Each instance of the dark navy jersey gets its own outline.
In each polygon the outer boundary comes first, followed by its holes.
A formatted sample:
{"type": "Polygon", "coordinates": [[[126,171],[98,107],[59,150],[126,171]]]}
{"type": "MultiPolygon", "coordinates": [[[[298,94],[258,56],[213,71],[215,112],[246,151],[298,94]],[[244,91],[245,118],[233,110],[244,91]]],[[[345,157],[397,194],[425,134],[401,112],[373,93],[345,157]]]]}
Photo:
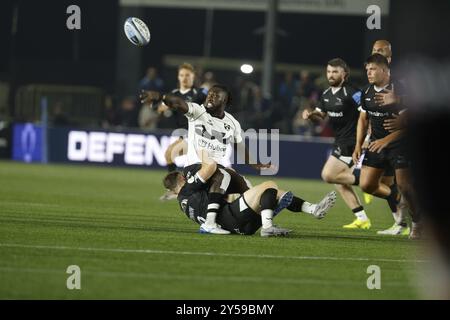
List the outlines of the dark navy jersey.
{"type": "MultiPolygon", "coordinates": [[[[182,98],[184,101],[196,103],[200,105],[204,103],[207,94],[207,90],[203,88],[197,88],[193,87],[188,91],[184,93],[180,92],[180,89],[174,89],[171,93],[177,96],[182,98]]],[[[188,121],[186,117],[180,112],[173,110],[176,119],[176,123],[178,128],[186,128],[187,130],[188,125],[188,121]]]]}
{"type": "Polygon", "coordinates": [[[361,91],[348,84],[345,84],[336,92],[334,94],[331,87],[324,91],[319,101],[319,104],[316,110],[327,114],[329,118],[329,122],[335,134],[336,143],[355,143],[356,139],[356,129],[359,116],[358,108],[360,103],[361,91]]]}
{"type": "MultiPolygon", "coordinates": [[[[371,142],[385,137],[391,133],[383,127],[384,121],[387,119],[393,119],[393,116],[399,114],[405,110],[404,106],[397,104],[382,106],[377,105],[374,100],[375,94],[381,92],[386,93],[386,89],[394,91],[396,95],[400,96],[404,94],[404,90],[402,86],[399,82],[390,82],[389,85],[384,88],[375,88],[375,86],[371,85],[364,90],[361,98],[360,109],[362,112],[366,112],[371,126],[371,142]]],[[[389,144],[388,148],[393,148],[398,147],[401,143],[401,138],[389,144]]]]}
{"type": "Polygon", "coordinates": [[[181,189],[179,193],[177,198],[179,202],[181,210],[185,213],[188,218],[199,224],[201,224],[205,221],[206,217],[208,203],[209,203],[207,190],[206,185],[197,180],[195,175],[191,175],[186,178],[186,183],[181,189]]]}

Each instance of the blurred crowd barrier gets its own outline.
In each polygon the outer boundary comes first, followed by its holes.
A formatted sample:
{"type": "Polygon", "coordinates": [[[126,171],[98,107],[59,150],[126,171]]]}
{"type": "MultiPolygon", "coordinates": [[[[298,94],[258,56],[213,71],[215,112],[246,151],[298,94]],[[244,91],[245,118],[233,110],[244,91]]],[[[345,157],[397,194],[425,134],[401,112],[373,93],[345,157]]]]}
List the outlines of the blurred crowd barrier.
{"type": "Polygon", "coordinates": [[[94,126],[99,124],[99,120],[102,116],[104,93],[101,89],[95,87],[81,86],[68,86],[45,84],[32,84],[18,88],[15,101],[14,118],[16,121],[27,122],[39,122],[42,115],[42,98],[47,98],[48,112],[53,124],[58,125],[90,125],[94,126]]]}

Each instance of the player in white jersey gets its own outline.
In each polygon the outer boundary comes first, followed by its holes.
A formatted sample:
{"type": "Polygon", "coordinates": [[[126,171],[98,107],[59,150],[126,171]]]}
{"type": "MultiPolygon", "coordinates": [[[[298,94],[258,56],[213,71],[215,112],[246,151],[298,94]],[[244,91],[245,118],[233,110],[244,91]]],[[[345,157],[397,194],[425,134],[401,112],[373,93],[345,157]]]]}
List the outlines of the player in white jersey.
{"type": "MultiPolygon", "coordinates": [[[[225,86],[215,85],[210,89],[203,105],[185,101],[179,97],[172,94],[161,95],[157,92],[146,92],[145,96],[140,97],[145,101],[153,101],[155,106],[161,101],[170,108],[185,114],[188,119],[188,149],[186,166],[184,170],[185,177],[190,178],[190,173],[197,171],[202,162],[201,154],[204,154],[220,166],[224,167],[228,165],[227,156],[235,143],[239,152],[244,153],[245,161],[257,170],[271,167],[267,165],[250,163],[250,158],[242,137],[242,130],[240,124],[232,115],[225,111],[225,108],[231,104],[231,94],[225,86]]],[[[205,222],[201,227],[201,232],[223,234],[226,232],[215,223],[215,218],[222,204],[225,192],[242,194],[248,189],[247,182],[239,175],[223,171],[224,184],[219,188],[209,191],[209,201],[207,217],[205,222]],[[234,186],[229,189],[229,185],[234,186]]]]}

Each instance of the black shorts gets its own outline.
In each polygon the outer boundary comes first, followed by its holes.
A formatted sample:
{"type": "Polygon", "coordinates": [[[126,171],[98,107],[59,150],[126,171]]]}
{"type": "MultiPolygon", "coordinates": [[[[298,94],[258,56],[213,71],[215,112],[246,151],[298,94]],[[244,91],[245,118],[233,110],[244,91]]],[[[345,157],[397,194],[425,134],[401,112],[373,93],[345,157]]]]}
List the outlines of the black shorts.
{"type": "MultiPolygon", "coordinates": [[[[410,164],[409,160],[406,156],[404,151],[398,147],[393,149],[384,149],[379,153],[367,151],[363,160],[363,165],[366,166],[375,168],[380,169],[388,170],[389,168],[393,168],[393,170],[409,168],[410,164]]],[[[392,170],[388,173],[392,173],[392,170]]]]}
{"type": "Polygon", "coordinates": [[[257,214],[254,210],[249,207],[245,200],[243,196],[230,203],[225,204],[220,211],[217,216],[216,221],[222,228],[229,231],[234,234],[251,235],[255,233],[262,225],[261,216],[257,214]]]}
{"type": "Polygon", "coordinates": [[[395,175],[395,168],[393,166],[389,165],[389,166],[385,168],[385,172],[384,172],[383,176],[388,177],[396,176],[395,175]]]}
{"type": "MultiPolygon", "coordinates": [[[[227,190],[227,194],[242,194],[250,188],[244,178],[238,173],[232,169],[228,168],[224,168],[222,165],[218,165],[218,167],[226,170],[230,174],[231,178],[229,186],[227,190]]],[[[183,169],[183,174],[186,179],[188,179],[196,174],[201,168],[201,164],[199,163],[188,166],[183,169]]]]}
{"type": "Polygon", "coordinates": [[[352,155],[355,147],[355,143],[336,142],[333,146],[333,147],[331,155],[343,162],[349,167],[352,167],[353,165],[352,155]]]}

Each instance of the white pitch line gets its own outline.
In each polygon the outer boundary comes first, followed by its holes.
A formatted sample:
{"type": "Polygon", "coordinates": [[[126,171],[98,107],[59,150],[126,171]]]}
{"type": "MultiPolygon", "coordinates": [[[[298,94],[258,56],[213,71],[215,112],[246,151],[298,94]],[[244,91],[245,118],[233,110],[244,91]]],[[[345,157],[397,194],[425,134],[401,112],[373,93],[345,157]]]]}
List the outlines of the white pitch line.
{"type": "Polygon", "coordinates": [[[403,259],[368,258],[356,257],[337,257],[315,256],[287,256],[283,255],[251,254],[224,253],[202,252],[180,251],[144,249],[100,248],[78,247],[58,246],[36,245],[12,244],[4,243],[0,243],[0,247],[23,248],[40,249],[63,250],[88,251],[124,253],[133,253],[156,254],[179,255],[205,256],[222,257],[254,258],[259,259],[281,259],[304,260],[320,260],[343,261],[358,261],[356,262],[365,261],[393,262],[404,263],[425,263],[430,261],[425,260],[403,259]]]}
{"type": "MultiPolygon", "coordinates": [[[[269,283],[279,285],[296,285],[337,286],[350,286],[359,287],[367,281],[344,281],[331,279],[327,280],[317,279],[294,278],[261,277],[255,276],[211,275],[185,275],[165,273],[159,273],[150,272],[146,273],[130,272],[90,271],[82,271],[85,276],[111,277],[115,279],[119,278],[128,278],[151,279],[177,281],[211,282],[233,282],[240,283],[244,282],[257,283],[269,283]]],[[[17,273],[31,273],[55,275],[65,275],[65,270],[34,268],[28,268],[6,267],[0,266],[0,272],[17,273]]],[[[389,287],[404,287],[405,283],[396,281],[392,281],[382,285],[389,287]]]]}

